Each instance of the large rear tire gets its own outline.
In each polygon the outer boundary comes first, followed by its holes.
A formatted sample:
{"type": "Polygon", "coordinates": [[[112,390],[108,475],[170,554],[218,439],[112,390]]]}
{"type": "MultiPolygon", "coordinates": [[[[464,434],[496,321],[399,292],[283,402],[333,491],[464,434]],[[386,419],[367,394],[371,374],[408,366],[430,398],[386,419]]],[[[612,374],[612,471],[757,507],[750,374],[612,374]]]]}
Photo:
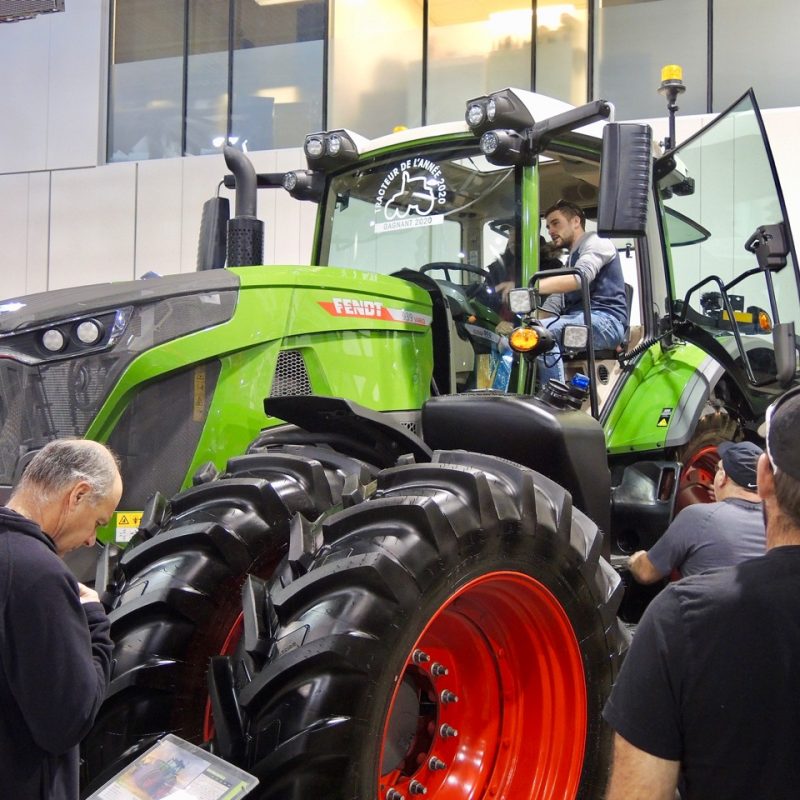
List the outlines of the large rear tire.
{"type": "Polygon", "coordinates": [[[211,655],[234,651],[240,634],[240,588],[248,573],[268,578],[288,549],[290,519],[298,513],[312,519],[341,504],[347,492],[358,499],[358,488],[372,481],[376,471],[363,462],[322,447],[286,445],[229,460],[226,474],[183,492],[160,506],[150,538],[126,550],[120,559],[118,581],[112,592],[110,619],[114,650],[111,683],[95,724],[83,744],[82,780],[87,794],[162,734],[169,731],[196,743],[207,737],[211,728],[207,705],[206,672],[211,655]]]}
{"type": "Polygon", "coordinates": [[[501,459],[462,452],[437,452],[431,464],[394,467],[380,472],[375,494],[361,504],[325,519],[319,532],[324,543],[303,568],[279,569],[268,591],[264,612],[266,665],[239,691],[249,737],[246,767],[262,780],[254,796],[263,800],[296,800],[322,796],[329,800],[397,800],[423,793],[438,800],[598,798],[606,785],[611,737],[600,715],[628,640],[615,618],[622,591],[618,576],[601,557],[601,533],[589,519],[572,507],[569,494],[544,476],[501,459]]]}
{"type": "Polygon", "coordinates": [[[682,465],[675,505],[675,515],[690,504],[712,502],[714,498],[712,492],[715,470],[719,457],[717,446],[724,441],[736,441],[741,438],[741,431],[738,423],[723,410],[716,410],[712,413],[706,414],[700,418],[691,440],[677,451],[676,458],[682,465]]]}

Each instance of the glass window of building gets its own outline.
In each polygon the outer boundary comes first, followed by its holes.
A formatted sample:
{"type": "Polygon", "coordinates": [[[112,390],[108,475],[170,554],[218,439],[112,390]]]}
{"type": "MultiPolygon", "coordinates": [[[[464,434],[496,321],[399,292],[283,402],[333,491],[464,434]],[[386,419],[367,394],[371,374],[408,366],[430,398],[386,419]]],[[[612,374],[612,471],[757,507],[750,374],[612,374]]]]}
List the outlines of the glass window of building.
{"type": "Polygon", "coordinates": [[[108,141],[108,161],[140,160],[181,155],[184,29],[184,0],[117,0],[114,4],[114,33],[111,58],[108,141]]]}
{"type": "Polygon", "coordinates": [[[422,106],[423,0],[336,0],[332,5],[330,41],[329,76],[328,128],[346,127],[370,138],[390,133],[397,126],[415,127],[421,124],[422,106]]]}
{"type": "Polygon", "coordinates": [[[535,88],[537,92],[577,105],[587,102],[589,19],[589,9],[588,0],[573,0],[569,3],[562,0],[539,0],[536,13],[535,88]]]}
{"type": "Polygon", "coordinates": [[[509,86],[527,89],[531,87],[531,46],[533,22],[533,13],[531,0],[474,0],[466,4],[460,0],[428,0],[428,26],[427,123],[433,123],[463,119],[467,99],[509,86]]]}
{"type": "MultiPolygon", "coordinates": [[[[323,122],[324,60],[327,12],[325,0],[306,0],[291,2],[276,0],[234,0],[232,104],[231,135],[241,144],[246,142],[247,150],[258,150],[301,146],[306,133],[321,129],[323,122]]],[[[346,81],[341,87],[347,94],[351,89],[346,81]]]]}
{"type": "Polygon", "coordinates": [[[194,0],[188,4],[187,68],[186,77],[186,127],[185,150],[186,154],[208,154],[218,152],[224,140],[227,128],[228,106],[228,70],[229,12],[228,3],[217,0],[194,0]]]}
{"type": "Polygon", "coordinates": [[[606,99],[614,103],[618,119],[663,117],[666,107],[663,97],[657,93],[662,66],[669,64],[681,64],[687,89],[678,100],[681,114],[697,114],[706,112],[707,96],[707,42],[708,20],[706,0],[599,0],[596,11],[595,66],[595,97],[606,99]]]}
{"type": "Polygon", "coordinates": [[[797,31],[798,11],[795,2],[785,2],[756,4],[742,0],[726,0],[714,3],[713,82],[713,111],[722,111],[741,96],[748,88],[753,87],[760,107],[783,107],[800,105],[800,86],[794,78],[800,71],[800,50],[797,45],[797,31]]]}

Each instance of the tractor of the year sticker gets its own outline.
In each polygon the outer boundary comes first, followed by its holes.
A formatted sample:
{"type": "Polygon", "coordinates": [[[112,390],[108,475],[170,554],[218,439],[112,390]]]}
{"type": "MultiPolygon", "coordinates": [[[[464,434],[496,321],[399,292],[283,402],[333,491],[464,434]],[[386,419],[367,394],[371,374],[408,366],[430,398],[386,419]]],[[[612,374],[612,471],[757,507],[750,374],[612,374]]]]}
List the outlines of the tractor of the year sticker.
{"type": "Polygon", "coordinates": [[[440,166],[428,158],[416,157],[403,161],[388,171],[378,190],[374,205],[377,220],[374,227],[376,233],[441,224],[444,220],[443,214],[435,212],[437,208],[441,210],[446,202],[447,186],[440,166]]]}

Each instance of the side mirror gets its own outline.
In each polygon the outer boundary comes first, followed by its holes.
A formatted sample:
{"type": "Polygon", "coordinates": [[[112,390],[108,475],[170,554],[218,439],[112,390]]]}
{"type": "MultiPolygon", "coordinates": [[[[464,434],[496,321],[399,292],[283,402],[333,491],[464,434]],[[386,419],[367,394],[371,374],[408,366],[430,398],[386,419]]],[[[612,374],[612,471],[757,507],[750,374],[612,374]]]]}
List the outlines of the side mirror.
{"type": "Polygon", "coordinates": [[[760,226],[748,239],[744,245],[745,249],[752,253],[756,256],[759,267],[763,270],[767,269],[777,271],[786,266],[789,248],[786,242],[785,227],[782,222],[774,224],[760,226]]]}
{"type": "Polygon", "coordinates": [[[648,197],[651,188],[652,174],[652,131],[649,125],[629,123],[609,123],[604,127],[598,208],[598,234],[605,237],[639,236],[645,233],[647,219],[648,197]]]}

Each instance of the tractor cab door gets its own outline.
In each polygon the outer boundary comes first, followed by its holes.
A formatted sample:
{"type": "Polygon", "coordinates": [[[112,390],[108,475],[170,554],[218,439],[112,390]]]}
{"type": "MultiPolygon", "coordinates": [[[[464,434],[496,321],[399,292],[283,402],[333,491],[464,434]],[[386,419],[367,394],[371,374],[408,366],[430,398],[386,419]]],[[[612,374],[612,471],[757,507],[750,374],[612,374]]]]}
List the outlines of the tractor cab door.
{"type": "Polygon", "coordinates": [[[758,416],[774,396],[795,380],[797,352],[793,321],[800,316],[800,298],[797,261],[778,178],[762,120],[752,90],[698,134],[660,158],[655,167],[665,233],[673,328],[679,337],[698,345],[719,361],[735,382],[754,416],[758,416]]]}

